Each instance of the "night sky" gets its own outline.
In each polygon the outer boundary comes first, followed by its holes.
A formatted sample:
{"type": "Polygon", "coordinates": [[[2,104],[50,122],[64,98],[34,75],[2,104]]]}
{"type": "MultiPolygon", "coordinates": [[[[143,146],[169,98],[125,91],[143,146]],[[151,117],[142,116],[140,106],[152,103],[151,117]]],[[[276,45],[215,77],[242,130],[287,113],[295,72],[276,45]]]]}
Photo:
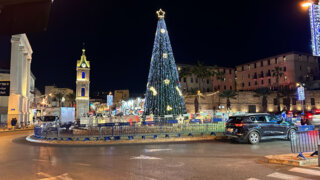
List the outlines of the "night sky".
{"type": "MultiPolygon", "coordinates": [[[[232,67],[239,64],[290,51],[298,51],[311,53],[310,29],[307,11],[300,8],[300,0],[282,0],[212,1],[164,0],[160,1],[154,0],[128,0],[124,1],[118,0],[55,0],[52,7],[48,28],[46,32],[27,34],[33,50],[32,72],[36,77],[36,87],[42,91],[45,85],[54,85],[75,89],[76,73],[76,61],[80,58],[84,41],[85,45],[87,58],[91,61],[91,92],[98,91],[106,91],[118,89],[129,89],[131,93],[141,93],[145,91],[157,21],[157,17],[155,11],[161,8],[166,12],[166,21],[176,63],[196,64],[197,60],[203,61],[207,65],[214,65],[232,67]]],[[[10,37],[1,37],[0,38],[0,63],[2,67],[8,66],[10,57],[10,37]]]]}

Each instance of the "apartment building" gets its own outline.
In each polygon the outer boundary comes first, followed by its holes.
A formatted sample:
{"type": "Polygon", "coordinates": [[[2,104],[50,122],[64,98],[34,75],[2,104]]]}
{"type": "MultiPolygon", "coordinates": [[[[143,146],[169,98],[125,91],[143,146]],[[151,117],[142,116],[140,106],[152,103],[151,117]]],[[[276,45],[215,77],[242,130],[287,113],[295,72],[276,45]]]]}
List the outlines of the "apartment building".
{"type": "Polygon", "coordinates": [[[236,86],[237,90],[254,90],[258,88],[267,87],[271,88],[276,87],[276,77],[273,77],[272,70],[279,66],[282,70],[283,76],[279,78],[279,85],[294,88],[298,82],[307,82],[313,80],[319,76],[319,67],[318,58],[313,56],[310,54],[295,52],[290,52],[267,58],[236,66],[236,86]]]}

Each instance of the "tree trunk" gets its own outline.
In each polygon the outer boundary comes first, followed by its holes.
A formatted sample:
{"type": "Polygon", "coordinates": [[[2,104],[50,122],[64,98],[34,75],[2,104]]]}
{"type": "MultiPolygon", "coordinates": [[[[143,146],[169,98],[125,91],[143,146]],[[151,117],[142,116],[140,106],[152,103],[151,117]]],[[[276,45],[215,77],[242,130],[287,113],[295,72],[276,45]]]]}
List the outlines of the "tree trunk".
{"type": "Polygon", "coordinates": [[[268,97],[264,96],[262,98],[262,110],[263,112],[267,112],[267,98],[268,97]]]}
{"type": "Polygon", "coordinates": [[[231,109],[231,105],[230,100],[231,99],[227,98],[227,110],[230,110],[231,109]]]}
{"type": "Polygon", "coordinates": [[[195,113],[198,113],[199,111],[199,104],[197,96],[196,95],[194,102],[195,113]]]}

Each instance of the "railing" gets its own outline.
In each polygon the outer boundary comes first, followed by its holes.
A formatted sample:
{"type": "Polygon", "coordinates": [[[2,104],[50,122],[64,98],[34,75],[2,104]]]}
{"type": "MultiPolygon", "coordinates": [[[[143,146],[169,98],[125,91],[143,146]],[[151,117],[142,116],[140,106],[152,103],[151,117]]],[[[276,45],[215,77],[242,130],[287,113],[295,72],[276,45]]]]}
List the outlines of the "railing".
{"type": "Polygon", "coordinates": [[[154,139],[161,135],[167,137],[174,136],[179,137],[182,135],[192,136],[197,135],[216,135],[217,132],[224,132],[225,128],[225,122],[216,122],[218,123],[195,124],[177,124],[169,126],[168,125],[160,126],[162,125],[144,126],[140,126],[124,124],[118,125],[111,123],[107,123],[103,125],[99,125],[97,128],[92,126],[86,129],[80,128],[74,129],[69,131],[64,128],[48,128],[34,127],[34,134],[35,138],[48,139],[80,140],[79,139],[87,140],[91,138],[108,140],[106,139],[119,139],[122,137],[128,137],[128,139],[132,139],[137,136],[143,139],[147,136],[152,136],[154,139]]]}
{"type": "MultiPolygon", "coordinates": [[[[292,153],[299,153],[297,157],[301,157],[306,160],[305,155],[304,157],[303,153],[308,152],[314,152],[310,155],[312,156],[316,154],[318,154],[318,144],[320,143],[319,136],[319,130],[313,130],[309,131],[300,131],[293,134],[292,134],[290,138],[291,150],[292,153]]],[[[307,129],[310,129],[310,127],[307,127],[307,129]]]]}

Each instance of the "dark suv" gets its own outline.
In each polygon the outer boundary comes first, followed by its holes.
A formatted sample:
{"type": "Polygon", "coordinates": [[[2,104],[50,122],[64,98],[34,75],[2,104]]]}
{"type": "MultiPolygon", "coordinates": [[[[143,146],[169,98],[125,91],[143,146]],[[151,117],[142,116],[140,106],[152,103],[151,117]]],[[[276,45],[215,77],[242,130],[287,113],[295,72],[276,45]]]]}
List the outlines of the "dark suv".
{"type": "Polygon", "coordinates": [[[252,144],[257,144],[261,140],[265,139],[278,138],[290,139],[290,136],[295,134],[298,128],[295,124],[286,122],[271,115],[266,113],[256,113],[254,114],[249,114],[229,117],[229,119],[226,124],[226,128],[225,135],[233,139],[242,140],[246,140],[252,144]]]}

